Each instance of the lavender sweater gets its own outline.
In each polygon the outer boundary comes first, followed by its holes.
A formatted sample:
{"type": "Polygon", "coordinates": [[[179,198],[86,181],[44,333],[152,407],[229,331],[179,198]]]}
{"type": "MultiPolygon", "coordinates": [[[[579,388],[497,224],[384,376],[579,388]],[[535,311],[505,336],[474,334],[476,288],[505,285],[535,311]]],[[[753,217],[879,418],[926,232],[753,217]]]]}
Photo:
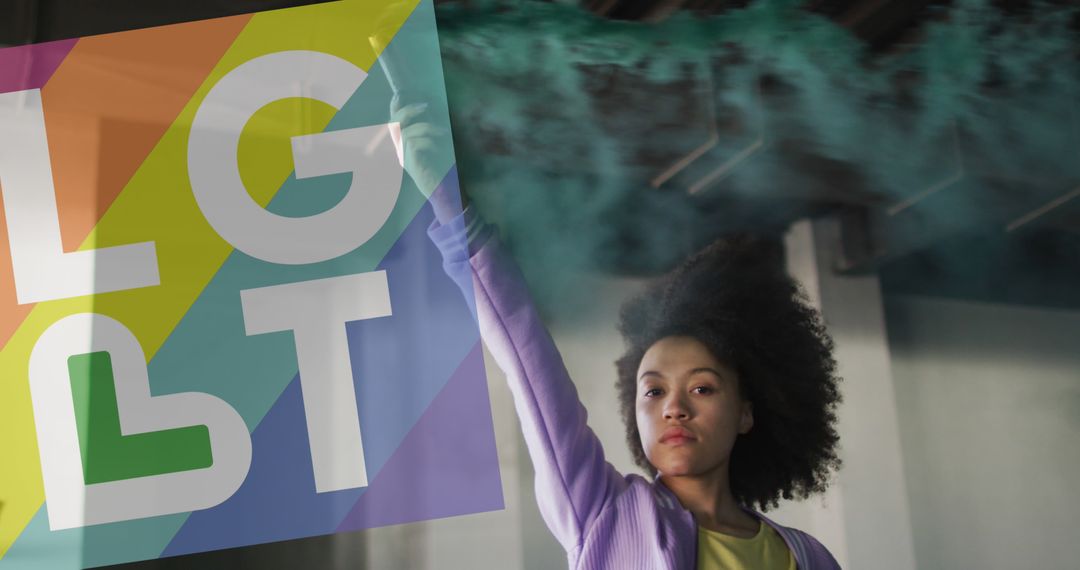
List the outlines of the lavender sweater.
{"type": "MultiPolygon", "coordinates": [[[[428,233],[442,252],[447,273],[467,292],[470,278],[483,340],[506,375],[536,474],[535,486],[538,505],[546,524],[567,552],[569,569],[696,569],[697,527],[692,514],[681,506],[675,495],[658,480],[652,482],[636,474],[622,475],[606,461],[599,440],[587,425],[587,415],[553,341],[538,316],[517,265],[502,250],[491,229],[483,227],[468,214],[443,225],[433,224],[428,233]],[[463,238],[465,225],[469,225],[468,239],[463,238]]],[[[806,533],[776,524],[759,513],[749,511],[776,530],[794,554],[799,570],[840,568],[825,547],[806,533]]]]}

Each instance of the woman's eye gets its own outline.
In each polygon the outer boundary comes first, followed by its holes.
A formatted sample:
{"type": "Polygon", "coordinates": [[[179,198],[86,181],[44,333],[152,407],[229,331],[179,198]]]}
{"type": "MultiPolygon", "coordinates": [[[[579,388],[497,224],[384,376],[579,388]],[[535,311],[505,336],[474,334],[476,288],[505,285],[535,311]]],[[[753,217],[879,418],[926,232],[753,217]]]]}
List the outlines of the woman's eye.
{"type": "Polygon", "coordinates": [[[660,389],[656,388],[646,390],[643,395],[646,397],[652,397],[659,396],[661,393],[660,389]]]}
{"type": "Polygon", "coordinates": [[[713,388],[706,386],[695,387],[692,391],[698,394],[710,394],[714,392],[713,388]]]}

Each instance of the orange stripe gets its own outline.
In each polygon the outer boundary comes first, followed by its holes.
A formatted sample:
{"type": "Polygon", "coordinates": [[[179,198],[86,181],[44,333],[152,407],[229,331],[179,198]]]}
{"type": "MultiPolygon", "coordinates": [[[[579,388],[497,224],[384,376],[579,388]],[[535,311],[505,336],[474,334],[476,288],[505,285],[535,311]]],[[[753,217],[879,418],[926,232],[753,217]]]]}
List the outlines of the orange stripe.
{"type": "MultiPolygon", "coordinates": [[[[66,252],[78,248],[250,19],[247,15],[83,38],[75,46],[42,91],[62,239],[66,252]]],[[[5,219],[0,209],[0,308],[0,346],[4,345],[34,305],[16,305],[5,219]]]]}

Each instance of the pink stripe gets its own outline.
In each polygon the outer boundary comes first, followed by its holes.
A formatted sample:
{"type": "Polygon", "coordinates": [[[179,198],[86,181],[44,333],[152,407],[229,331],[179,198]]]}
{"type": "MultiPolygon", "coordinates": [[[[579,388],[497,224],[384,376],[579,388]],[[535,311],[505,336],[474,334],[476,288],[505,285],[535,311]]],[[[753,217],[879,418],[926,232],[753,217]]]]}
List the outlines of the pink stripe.
{"type": "Polygon", "coordinates": [[[36,44],[0,49],[0,93],[19,91],[43,87],[56,70],[77,41],[77,38],[36,44]]]}

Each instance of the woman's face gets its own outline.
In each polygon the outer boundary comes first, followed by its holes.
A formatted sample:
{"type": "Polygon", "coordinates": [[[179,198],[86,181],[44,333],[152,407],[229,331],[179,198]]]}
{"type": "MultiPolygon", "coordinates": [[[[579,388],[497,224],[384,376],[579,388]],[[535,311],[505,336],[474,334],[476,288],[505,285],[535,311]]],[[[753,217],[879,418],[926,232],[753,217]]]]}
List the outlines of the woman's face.
{"type": "Polygon", "coordinates": [[[733,369],[714,357],[702,343],[692,337],[674,336],[660,339],[648,349],[639,365],[636,398],[636,420],[643,448],[650,463],[664,476],[702,476],[719,469],[725,469],[737,436],[750,431],[753,421],[751,404],[740,397],[737,374],[733,369]]]}

